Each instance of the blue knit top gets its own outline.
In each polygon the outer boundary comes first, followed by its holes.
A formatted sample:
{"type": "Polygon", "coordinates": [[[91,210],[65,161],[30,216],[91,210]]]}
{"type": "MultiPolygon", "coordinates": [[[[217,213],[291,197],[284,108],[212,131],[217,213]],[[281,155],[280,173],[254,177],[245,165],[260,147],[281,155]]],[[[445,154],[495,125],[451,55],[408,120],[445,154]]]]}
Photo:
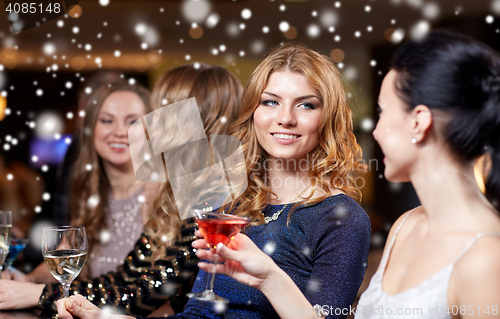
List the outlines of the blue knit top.
{"type": "MultiPolygon", "coordinates": [[[[288,208],[282,212],[278,219],[267,224],[248,228],[246,233],[253,240],[255,244],[271,257],[294,281],[312,305],[318,304],[329,311],[329,318],[345,318],[347,310],[354,300],[365,274],[371,234],[370,221],[363,209],[350,197],[342,193],[328,198],[317,204],[299,209],[292,213],[290,223],[287,227],[288,208]]],[[[233,279],[224,275],[216,274],[214,292],[230,301],[222,315],[216,305],[206,302],[190,299],[183,312],[167,318],[225,318],[244,319],[279,318],[266,297],[256,289],[240,283],[233,279]]],[[[201,269],[192,288],[193,293],[205,290],[208,274],[201,269]]],[[[264,216],[269,216],[281,209],[284,205],[268,205],[264,212],[264,216]]],[[[291,307],[290,312],[296,314],[305,313],[310,310],[291,307]]]]}

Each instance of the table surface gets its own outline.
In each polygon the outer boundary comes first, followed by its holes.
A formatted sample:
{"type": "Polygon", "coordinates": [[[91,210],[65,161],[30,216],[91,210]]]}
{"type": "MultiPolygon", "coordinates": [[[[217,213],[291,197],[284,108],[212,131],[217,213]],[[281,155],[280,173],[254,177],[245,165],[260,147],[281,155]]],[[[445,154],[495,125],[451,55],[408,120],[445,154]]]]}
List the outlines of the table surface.
{"type": "Polygon", "coordinates": [[[33,308],[31,309],[12,310],[8,311],[0,311],[0,319],[41,319],[39,318],[46,319],[50,319],[55,318],[55,313],[51,313],[49,314],[43,313],[42,315],[42,310],[38,308],[33,308]]]}

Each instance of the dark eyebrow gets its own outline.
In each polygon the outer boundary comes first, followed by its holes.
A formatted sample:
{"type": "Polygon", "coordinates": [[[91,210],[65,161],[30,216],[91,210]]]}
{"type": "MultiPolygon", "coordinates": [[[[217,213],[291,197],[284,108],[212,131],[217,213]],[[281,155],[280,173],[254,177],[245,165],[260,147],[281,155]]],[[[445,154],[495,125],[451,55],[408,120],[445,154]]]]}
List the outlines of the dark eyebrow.
{"type": "Polygon", "coordinates": [[[321,100],[318,96],[314,95],[305,95],[307,96],[303,96],[296,99],[298,101],[306,100],[311,98],[315,98],[319,100],[320,102],[321,100]]]}

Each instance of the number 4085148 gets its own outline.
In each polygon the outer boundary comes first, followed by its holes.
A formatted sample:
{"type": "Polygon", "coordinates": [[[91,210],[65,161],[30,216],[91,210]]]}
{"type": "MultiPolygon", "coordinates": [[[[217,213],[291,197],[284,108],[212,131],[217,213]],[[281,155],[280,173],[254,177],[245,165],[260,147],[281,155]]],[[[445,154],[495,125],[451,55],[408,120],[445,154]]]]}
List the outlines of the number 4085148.
{"type": "Polygon", "coordinates": [[[465,314],[471,315],[475,315],[479,316],[482,315],[486,316],[491,315],[497,317],[499,313],[499,309],[498,305],[487,306],[481,310],[481,306],[477,306],[469,305],[468,306],[462,305],[461,306],[453,305],[452,307],[448,306],[447,311],[445,311],[446,314],[451,315],[467,315],[465,314]]]}
{"type": "Polygon", "coordinates": [[[52,13],[60,13],[61,9],[61,3],[49,3],[46,7],[41,2],[40,4],[34,3],[9,3],[6,9],[7,12],[12,13],[41,13],[45,12],[52,13]]]}

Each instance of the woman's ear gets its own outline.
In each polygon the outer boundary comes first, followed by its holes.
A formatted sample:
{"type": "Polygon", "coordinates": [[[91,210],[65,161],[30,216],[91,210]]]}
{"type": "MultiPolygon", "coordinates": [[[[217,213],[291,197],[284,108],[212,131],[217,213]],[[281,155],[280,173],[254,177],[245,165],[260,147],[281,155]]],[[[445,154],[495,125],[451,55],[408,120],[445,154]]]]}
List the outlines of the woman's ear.
{"type": "Polygon", "coordinates": [[[415,138],[417,143],[422,141],[426,138],[430,131],[433,120],[432,114],[430,110],[427,106],[423,105],[418,105],[411,111],[412,123],[411,133],[414,139],[415,138]]]}

